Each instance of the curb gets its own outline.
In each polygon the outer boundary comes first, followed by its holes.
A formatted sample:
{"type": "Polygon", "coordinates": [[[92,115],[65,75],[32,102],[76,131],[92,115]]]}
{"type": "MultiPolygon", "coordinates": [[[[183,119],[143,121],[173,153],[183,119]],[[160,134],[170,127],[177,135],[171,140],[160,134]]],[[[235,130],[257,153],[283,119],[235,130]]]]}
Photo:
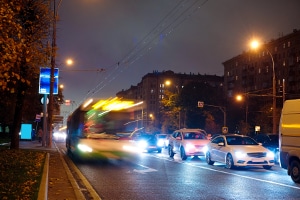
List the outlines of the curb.
{"type": "Polygon", "coordinates": [[[41,200],[47,200],[48,198],[48,181],[49,165],[49,158],[50,156],[48,152],[46,155],[45,163],[44,164],[42,177],[40,185],[38,194],[38,198],[36,199],[41,200]]]}

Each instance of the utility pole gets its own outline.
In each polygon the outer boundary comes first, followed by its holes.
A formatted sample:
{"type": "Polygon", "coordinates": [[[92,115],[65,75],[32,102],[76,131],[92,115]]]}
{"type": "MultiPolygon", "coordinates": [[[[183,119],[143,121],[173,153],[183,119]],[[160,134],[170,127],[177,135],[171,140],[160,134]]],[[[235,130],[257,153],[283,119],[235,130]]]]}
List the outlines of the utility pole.
{"type": "Polygon", "coordinates": [[[52,33],[52,43],[51,62],[50,81],[50,90],[49,99],[48,118],[48,127],[49,131],[46,130],[47,140],[47,147],[52,147],[52,132],[53,114],[53,105],[54,99],[53,101],[54,82],[54,74],[55,68],[56,50],[57,46],[56,45],[56,27],[58,12],[57,12],[62,0],[59,1],[57,8],[56,7],[56,0],[54,0],[53,3],[53,20],[52,24],[53,28],[52,33]]]}

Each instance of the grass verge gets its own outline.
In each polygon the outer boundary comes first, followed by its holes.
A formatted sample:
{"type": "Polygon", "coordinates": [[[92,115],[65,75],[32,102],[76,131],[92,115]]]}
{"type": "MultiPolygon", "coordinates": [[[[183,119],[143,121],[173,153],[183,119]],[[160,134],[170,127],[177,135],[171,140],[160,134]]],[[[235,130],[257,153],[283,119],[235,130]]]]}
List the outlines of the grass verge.
{"type": "Polygon", "coordinates": [[[0,148],[0,199],[20,199],[25,200],[29,199],[32,200],[37,199],[38,195],[39,188],[42,176],[43,168],[46,157],[46,152],[31,150],[27,150],[23,149],[17,150],[4,149],[0,148]]]}

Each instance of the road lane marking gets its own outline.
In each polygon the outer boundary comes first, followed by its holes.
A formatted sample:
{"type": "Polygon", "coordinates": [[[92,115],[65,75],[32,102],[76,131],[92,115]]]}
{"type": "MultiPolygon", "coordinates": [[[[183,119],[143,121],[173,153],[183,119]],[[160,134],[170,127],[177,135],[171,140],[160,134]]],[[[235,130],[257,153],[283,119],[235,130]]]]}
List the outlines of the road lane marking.
{"type": "Polygon", "coordinates": [[[141,170],[135,169],[133,171],[138,173],[145,174],[151,172],[156,172],[157,170],[143,165],[137,164],[138,165],[144,168],[145,169],[139,169],[141,170]]]}
{"type": "Polygon", "coordinates": [[[173,162],[181,164],[184,164],[199,168],[204,169],[221,173],[226,174],[232,175],[244,178],[258,181],[262,182],[269,183],[282,186],[285,187],[291,188],[295,189],[300,190],[300,187],[289,185],[272,181],[270,181],[262,179],[255,178],[248,176],[241,175],[230,172],[223,171],[221,170],[213,169],[206,167],[196,165],[191,163],[186,163],[188,162],[172,159],[168,157],[157,156],[151,155],[152,156],[156,158],[157,158],[169,161],[169,162],[173,162]]]}

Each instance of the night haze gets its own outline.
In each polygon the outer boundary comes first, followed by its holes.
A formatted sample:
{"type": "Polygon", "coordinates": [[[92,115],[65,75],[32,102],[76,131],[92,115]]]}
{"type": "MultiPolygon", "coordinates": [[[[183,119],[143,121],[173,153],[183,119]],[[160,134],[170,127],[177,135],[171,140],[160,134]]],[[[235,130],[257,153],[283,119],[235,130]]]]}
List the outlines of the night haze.
{"type": "MultiPolygon", "coordinates": [[[[58,11],[59,17],[57,24],[57,40],[58,52],[56,63],[60,70],[60,84],[64,85],[64,98],[74,102],[74,108],[84,100],[89,97],[107,98],[114,97],[116,93],[140,82],[143,76],[154,71],[162,71],[171,70],[177,73],[195,73],[224,76],[223,62],[249,49],[249,42],[252,38],[257,37],[265,42],[278,38],[300,28],[300,0],[229,0],[223,1],[203,0],[199,1],[161,0],[157,1],[149,0],[62,0],[58,11]],[[65,61],[70,57],[74,62],[72,66],[66,66],[65,61]]],[[[65,110],[70,111],[70,106],[65,110]]]]}

